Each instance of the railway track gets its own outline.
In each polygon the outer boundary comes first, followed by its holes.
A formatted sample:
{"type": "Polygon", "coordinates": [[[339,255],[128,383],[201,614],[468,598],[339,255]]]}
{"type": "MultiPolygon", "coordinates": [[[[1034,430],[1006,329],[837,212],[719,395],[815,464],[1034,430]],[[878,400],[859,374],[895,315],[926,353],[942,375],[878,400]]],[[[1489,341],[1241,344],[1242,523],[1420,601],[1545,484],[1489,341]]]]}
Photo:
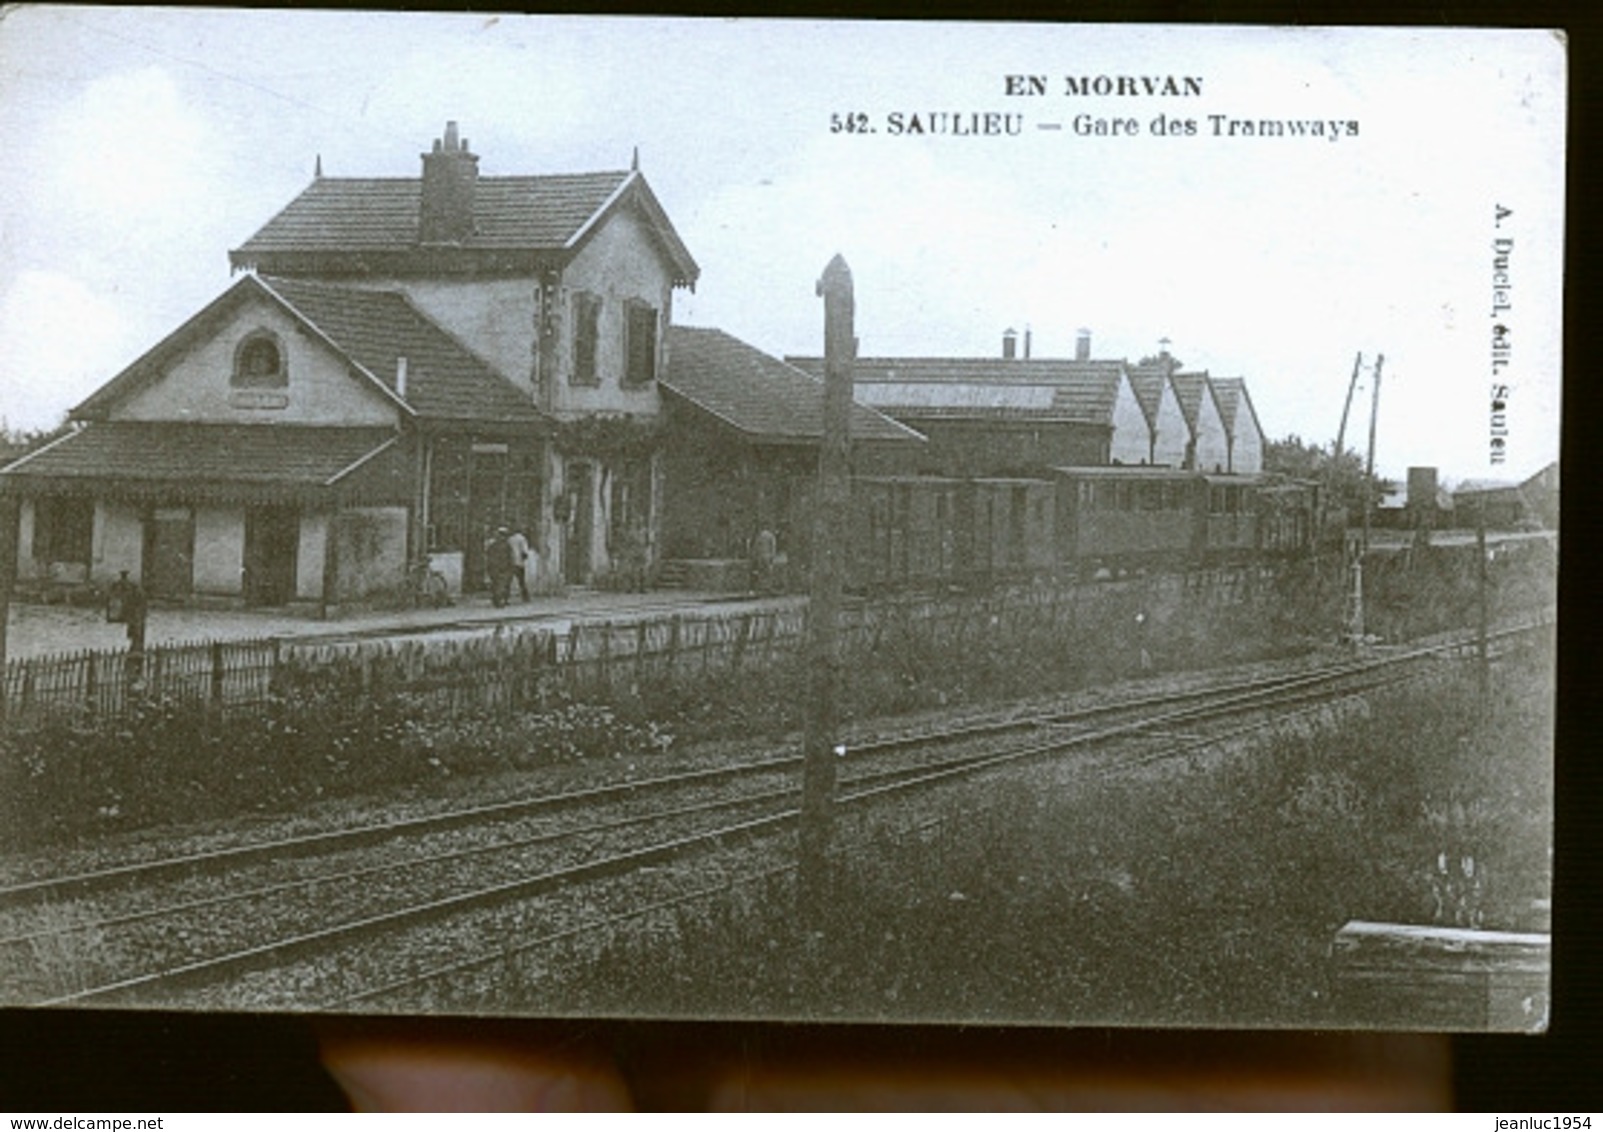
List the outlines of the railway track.
{"type": "MultiPolygon", "coordinates": [[[[413,835],[542,811],[584,806],[662,787],[739,777],[758,769],[779,769],[799,765],[799,756],[781,757],[537,796],[462,807],[430,815],[384,821],[363,826],[268,839],[214,849],[85,870],[0,883],[0,909],[30,897],[68,898],[85,896],[110,884],[148,881],[166,874],[242,866],[254,860],[279,860],[295,855],[361,847],[402,835],[413,835]]],[[[1300,674],[1205,685],[1168,693],[1115,700],[1053,715],[977,722],[850,745],[853,755],[859,757],[924,746],[939,740],[965,740],[1029,730],[1045,725],[1087,721],[1117,713],[1163,707],[1221,696],[1269,692],[1302,681],[1334,677],[1350,671],[1371,670],[1463,648],[1468,640],[1459,638],[1393,653],[1379,660],[1335,664],[1300,674]]],[[[1535,624],[1502,629],[1492,637],[1499,640],[1531,631],[1535,624]]]]}
{"type": "MultiPolygon", "coordinates": [[[[18,913],[0,933],[0,963],[7,949],[72,955],[71,939],[94,940],[99,950],[134,961],[79,964],[67,989],[41,987],[40,1002],[135,1001],[137,992],[212,984],[264,966],[281,967],[337,949],[369,947],[374,938],[579,889],[711,848],[783,833],[796,819],[796,758],[772,759],[452,811],[448,813],[25,882],[0,889],[0,900],[56,909],[43,898],[74,891],[80,911],[41,919],[18,913]],[[329,924],[330,904],[357,910],[329,924]],[[118,888],[132,895],[119,910],[118,888]]],[[[1370,661],[1107,703],[1070,712],[964,726],[857,746],[843,768],[840,805],[860,806],[1025,759],[1122,744],[1117,757],[1130,767],[1224,741],[1222,723],[1253,730],[1396,681],[1398,667],[1463,645],[1453,641],[1370,661]],[[1177,747],[1174,728],[1204,729],[1177,747]],[[1265,719],[1241,725],[1256,712],[1265,719]]],[[[372,987],[330,994],[330,1003],[371,999],[372,987]]],[[[572,924],[537,939],[585,930],[572,924]]],[[[458,950],[445,967],[462,965],[458,950]]]]}

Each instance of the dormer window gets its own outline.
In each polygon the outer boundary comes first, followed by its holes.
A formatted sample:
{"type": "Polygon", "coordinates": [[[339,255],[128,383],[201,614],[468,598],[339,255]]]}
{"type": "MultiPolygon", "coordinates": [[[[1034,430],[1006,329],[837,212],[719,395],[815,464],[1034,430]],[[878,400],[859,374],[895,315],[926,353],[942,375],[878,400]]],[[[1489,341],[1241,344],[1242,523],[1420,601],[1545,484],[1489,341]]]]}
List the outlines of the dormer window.
{"type": "Polygon", "coordinates": [[[249,334],[236,349],[231,384],[234,388],[252,390],[285,388],[288,383],[284,354],[277,336],[265,329],[249,334]]]}

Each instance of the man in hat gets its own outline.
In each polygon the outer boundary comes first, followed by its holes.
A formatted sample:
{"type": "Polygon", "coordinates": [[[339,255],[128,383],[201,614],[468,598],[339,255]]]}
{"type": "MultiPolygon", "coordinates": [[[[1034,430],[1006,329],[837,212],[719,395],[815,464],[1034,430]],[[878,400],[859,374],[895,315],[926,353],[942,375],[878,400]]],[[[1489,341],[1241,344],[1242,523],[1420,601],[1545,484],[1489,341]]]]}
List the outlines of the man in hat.
{"type": "Polygon", "coordinates": [[[498,608],[504,607],[508,600],[511,582],[515,571],[513,559],[514,555],[509,536],[509,528],[501,525],[485,543],[485,566],[493,605],[498,608]]]}

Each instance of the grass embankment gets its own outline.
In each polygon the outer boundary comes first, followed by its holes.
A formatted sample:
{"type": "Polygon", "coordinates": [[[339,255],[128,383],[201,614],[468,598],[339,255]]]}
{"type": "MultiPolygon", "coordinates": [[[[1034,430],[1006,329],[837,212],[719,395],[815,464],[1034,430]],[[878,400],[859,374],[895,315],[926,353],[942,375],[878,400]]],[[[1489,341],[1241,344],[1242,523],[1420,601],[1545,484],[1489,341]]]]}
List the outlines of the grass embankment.
{"type": "Polygon", "coordinates": [[[981,786],[943,804],[935,827],[909,838],[842,827],[832,920],[820,936],[797,932],[789,876],[744,886],[616,933],[599,951],[527,986],[527,1005],[547,1010],[745,1016],[1222,1024],[1341,1025],[1327,958],[1333,932],[1351,918],[1512,928],[1527,927],[1532,900],[1548,895],[1551,794],[1552,673],[1544,657],[1532,652],[1500,665],[1490,697],[1481,698],[1470,664],[1455,664],[1434,678],[1375,696],[1366,710],[1330,712],[1319,726],[1299,725],[1207,757],[1122,776],[1097,776],[1046,767],[981,786]]]}
{"type": "MultiPolygon", "coordinates": [[[[752,659],[664,671],[620,666],[621,677],[579,685],[556,670],[534,668],[521,710],[459,712],[427,692],[372,692],[366,669],[397,662],[381,645],[286,674],[280,695],[259,710],[218,713],[203,705],[167,699],[143,701],[123,716],[79,714],[10,721],[0,729],[0,797],[11,807],[6,849],[21,850],[179,822],[296,812],[315,802],[430,788],[444,782],[595,761],[653,759],[674,747],[708,740],[787,735],[800,727],[809,684],[801,652],[789,649],[762,663],[752,659]]],[[[1281,596],[1270,586],[1225,601],[1183,592],[1178,579],[1156,579],[1053,594],[1030,590],[931,602],[928,618],[906,603],[872,607],[872,626],[848,650],[844,718],[871,719],[1075,689],[1118,679],[1151,664],[1173,671],[1295,651],[1302,640],[1269,615],[1281,596]]],[[[465,657],[459,679],[495,678],[506,660],[493,639],[465,657]]]]}
{"type": "MultiPolygon", "coordinates": [[[[799,652],[762,653],[664,672],[652,665],[584,686],[541,668],[518,710],[460,712],[428,692],[373,693],[369,669],[397,662],[388,645],[376,645],[286,676],[276,700],[255,711],[220,714],[201,704],[162,699],[138,703],[127,714],[15,717],[0,725],[0,844],[9,852],[51,847],[171,824],[302,812],[311,804],[351,798],[356,807],[473,778],[605,760],[652,760],[669,749],[708,740],[783,736],[801,728],[809,681],[799,652]]],[[[1295,653],[1332,638],[1343,596],[1341,577],[1302,561],[1277,570],[1142,576],[1116,582],[871,604],[846,658],[843,716],[849,722],[1072,691],[1144,673],[1198,669],[1295,653]]],[[[1372,605],[1377,624],[1404,610],[1414,634],[1473,622],[1476,575],[1461,548],[1421,551],[1390,573],[1376,572],[1372,605]]],[[[1551,600],[1552,566],[1547,546],[1506,553],[1493,564],[1490,607],[1501,617],[1551,600]]],[[[453,679],[495,681],[508,665],[507,651],[494,639],[462,651],[453,679]]]]}

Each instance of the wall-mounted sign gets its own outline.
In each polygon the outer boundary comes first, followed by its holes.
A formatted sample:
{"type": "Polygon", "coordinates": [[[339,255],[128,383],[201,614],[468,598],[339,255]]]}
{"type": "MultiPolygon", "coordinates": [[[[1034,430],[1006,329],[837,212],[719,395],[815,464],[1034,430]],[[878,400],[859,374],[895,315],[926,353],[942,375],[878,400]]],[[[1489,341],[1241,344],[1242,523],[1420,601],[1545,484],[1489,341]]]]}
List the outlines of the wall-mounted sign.
{"type": "Polygon", "coordinates": [[[289,398],[286,392],[274,390],[244,389],[234,389],[229,392],[229,403],[231,407],[254,410],[280,410],[286,408],[289,402],[289,398]]]}

